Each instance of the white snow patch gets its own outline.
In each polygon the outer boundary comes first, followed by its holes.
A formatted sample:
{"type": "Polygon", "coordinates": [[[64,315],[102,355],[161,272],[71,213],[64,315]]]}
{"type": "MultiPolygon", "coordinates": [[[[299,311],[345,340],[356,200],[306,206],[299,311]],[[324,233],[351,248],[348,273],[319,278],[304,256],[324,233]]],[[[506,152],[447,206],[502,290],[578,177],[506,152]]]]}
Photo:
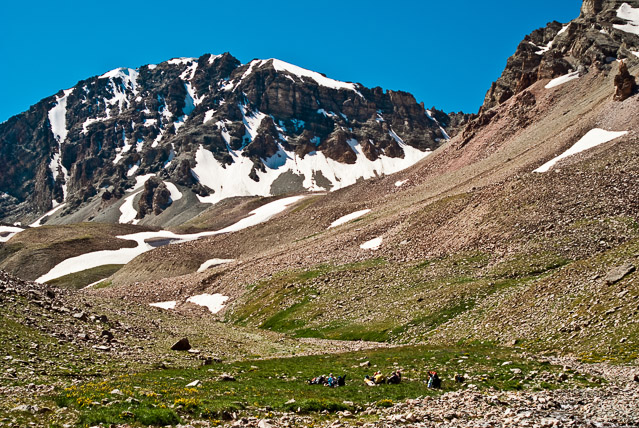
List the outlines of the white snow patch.
{"type": "MultiPolygon", "coordinates": [[[[128,98],[127,91],[131,91],[135,97],[138,92],[138,86],[137,81],[139,74],[137,70],[129,68],[118,68],[108,72],[99,77],[99,79],[109,79],[113,95],[112,98],[104,100],[106,105],[111,106],[118,105],[120,111],[122,111],[126,102],[127,107],[130,106],[130,102],[128,98]],[[121,80],[118,82],[114,81],[117,77],[121,80]]],[[[107,118],[109,115],[107,110],[107,112],[107,118]]]]}
{"type": "Polygon", "coordinates": [[[145,175],[139,176],[136,177],[136,182],[134,186],[130,191],[130,192],[134,192],[135,190],[139,189],[144,186],[144,185],[149,179],[155,175],[156,174],[150,173],[145,175]]]}
{"type": "Polygon", "coordinates": [[[170,193],[170,197],[173,202],[177,201],[183,197],[183,195],[178,189],[176,185],[170,182],[164,182],[166,186],[170,193]]]}
{"type": "MultiPolygon", "coordinates": [[[[57,104],[49,111],[48,116],[51,126],[51,130],[58,144],[57,152],[54,153],[49,165],[54,181],[60,172],[64,178],[64,184],[62,185],[63,195],[63,200],[66,199],[67,192],[68,172],[66,168],[62,165],[61,158],[61,148],[68,135],[66,120],[66,110],[68,97],[74,90],[73,88],[64,91],[63,97],[56,97],[57,104]]],[[[58,205],[58,201],[52,201],[54,208],[58,205]]]]}
{"type": "Polygon", "coordinates": [[[224,264],[230,263],[236,261],[233,259],[219,259],[215,258],[217,259],[211,259],[205,262],[198,268],[197,272],[200,273],[205,271],[211,267],[219,265],[224,264]]]}
{"type": "Polygon", "coordinates": [[[238,222],[219,231],[216,233],[221,233],[234,232],[263,223],[269,220],[274,216],[284,211],[286,208],[304,198],[306,197],[302,195],[300,196],[296,196],[284,198],[275,201],[262,206],[250,212],[248,216],[238,221],[238,222]]]}
{"type": "Polygon", "coordinates": [[[134,258],[143,253],[152,249],[153,247],[144,241],[147,239],[155,238],[159,232],[142,232],[134,234],[121,236],[116,237],[120,239],[133,240],[139,245],[133,248],[124,248],[117,250],[105,250],[88,253],[67,259],[57,265],[46,274],[37,279],[36,282],[43,283],[59,277],[104,265],[111,264],[126,264],[134,258]]]}
{"type": "Polygon", "coordinates": [[[105,121],[108,118],[104,117],[101,117],[97,118],[90,118],[86,119],[82,126],[83,128],[82,133],[83,135],[87,133],[88,131],[88,127],[94,123],[105,121]]]}
{"type": "Polygon", "coordinates": [[[206,112],[205,115],[203,122],[204,123],[206,123],[212,119],[214,114],[215,114],[217,110],[210,110],[206,112]]]}
{"type": "Polygon", "coordinates": [[[545,87],[546,89],[550,89],[559,86],[572,80],[577,79],[580,77],[578,71],[576,71],[563,76],[561,76],[550,81],[545,87]]]}
{"type": "Polygon", "coordinates": [[[568,30],[569,26],[569,24],[567,24],[562,27],[562,28],[553,39],[547,45],[542,47],[538,46],[531,42],[531,44],[541,49],[539,51],[535,52],[537,55],[543,55],[543,54],[551,49],[556,39],[556,37],[568,30]]]}
{"type": "Polygon", "coordinates": [[[0,242],[6,242],[14,236],[24,230],[25,229],[19,228],[21,227],[7,226],[0,226],[0,234],[7,234],[4,236],[0,236],[0,242]]]}
{"type": "Polygon", "coordinates": [[[627,134],[627,131],[616,132],[603,130],[604,129],[595,128],[582,137],[582,138],[564,153],[551,160],[535,170],[533,172],[541,173],[546,172],[552,168],[557,162],[565,158],[613,140],[627,134]]]}
{"type": "Polygon", "coordinates": [[[148,180],[156,174],[151,173],[144,175],[135,177],[136,182],[133,188],[129,191],[130,195],[126,197],[123,204],[119,208],[121,215],[118,222],[125,224],[127,223],[138,224],[140,219],[136,219],[137,211],[133,205],[134,198],[142,191],[138,189],[141,189],[148,180]]]}
{"type": "Polygon", "coordinates": [[[201,306],[207,307],[211,313],[215,314],[219,312],[224,307],[224,303],[230,298],[217,293],[215,294],[205,294],[189,297],[187,301],[195,304],[201,306]]]}
{"type": "MultiPolygon", "coordinates": [[[[169,231],[143,232],[127,235],[117,236],[118,239],[133,240],[138,244],[135,248],[124,248],[117,250],[106,250],[88,253],[67,259],[57,265],[46,274],[37,279],[36,282],[43,283],[59,277],[99,266],[111,264],[126,264],[139,255],[154,248],[149,242],[156,240],[170,240],[174,243],[188,242],[209,236],[225,233],[238,231],[258,224],[267,221],[275,215],[283,211],[290,205],[306,196],[296,196],[278,200],[265,205],[251,212],[249,216],[226,228],[216,231],[202,232],[194,234],[179,235],[169,231]]],[[[132,200],[135,194],[127,198],[131,203],[131,211],[127,213],[130,216],[134,210],[132,206],[132,200]]],[[[122,206],[120,210],[124,213],[122,206]]]]}
{"type": "Polygon", "coordinates": [[[175,308],[177,303],[176,301],[168,301],[164,302],[151,303],[148,305],[155,307],[167,310],[171,310],[175,308]]]}
{"type": "Polygon", "coordinates": [[[397,187],[401,187],[409,181],[410,180],[403,180],[395,182],[395,186],[397,187]]]}
{"type": "Polygon", "coordinates": [[[29,226],[32,227],[38,227],[42,226],[41,221],[42,223],[42,220],[49,216],[53,215],[54,213],[63,208],[66,204],[62,204],[57,206],[45,214],[29,226]]]}
{"type": "Polygon", "coordinates": [[[617,17],[628,21],[627,24],[622,25],[618,24],[613,25],[614,28],[632,34],[639,35],[639,8],[633,8],[629,3],[623,3],[617,11],[617,17]]]}
{"type": "Polygon", "coordinates": [[[369,250],[377,250],[381,247],[383,238],[379,237],[378,237],[364,243],[360,245],[361,250],[362,249],[369,250]]]}
{"type": "MultiPolygon", "coordinates": [[[[432,116],[432,111],[430,110],[426,110],[426,113],[428,117],[436,123],[437,123],[442,134],[446,140],[450,140],[449,136],[441,124],[437,119],[432,116]]],[[[397,140],[396,135],[393,131],[393,134],[395,134],[395,136],[391,135],[392,136],[397,140]]]]}
{"type": "Polygon", "coordinates": [[[105,277],[86,286],[81,289],[89,289],[94,287],[95,286],[108,279],[108,277],[105,277]]]}
{"type": "Polygon", "coordinates": [[[174,148],[175,148],[173,143],[171,143],[172,147],[169,153],[169,157],[168,158],[165,162],[163,168],[168,168],[174,159],[175,157],[175,152],[174,148]]]}
{"type": "Polygon", "coordinates": [[[213,64],[214,61],[219,58],[223,56],[221,55],[211,55],[208,62],[210,63],[208,64],[213,64]]]}
{"type": "Polygon", "coordinates": [[[127,172],[127,176],[130,177],[134,175],[136,173],[140,166],[140,161],[137,162],[137,163],[130,168],[127,172]]]}
{"type": "Polygon", "coordinates": [[[113,160],[113,164],[116,164],[123,158],[124,154],[129,152],[133,146],[133,145],[129,143],[128,139],[127,139],[125,130],[122,130],[122,135],[123,145],[120,149],[120,147],[116,148],[116,155],[114,159],[113,160]]]}
{"type": "Polygon", "coordinates": [[[336,227],[349,222],[353,220],[361,217],[371,212],[370,208],[364,210],[358,211],[341,217],[333,222],[329,225],[328,229],[336,227]]]}
{"type": "MultiPolygon", "coordinates": [[[[322,152],[312,152],[302,158],[293,152],[286,151],[280,144],[279,151],[273,157],[263,160],[266,167],[265,172],[257,171],[258,181],[253,180],[248,176],[253,168],[253,161],[243,155],[241,150],[234,151],[229,148],[233,161],[230,165],[222,165],[215,158],[212,152],[200,146],[196,153],[196,166],[191,170],[198,181],[215,191],[208,197],[198,197],[200,202],[213,204],[230,197],[239,196],[270,196],[272,183],[283,173],[290,172],[303,178],[303,187],[310,191],[326,191],[316,182],[316,176],[319,172],[331,185],[331,191],[346,187],[356,183],[360,179],[366,179],[397,172],[413,165],[430,154],[430,151],[423,152],[404,143],[398,135],[391,130],[391,134],[396,140],[404,152],[403,158],[394,158],[383,155],[373,162],[364,155],[359,143],[353,139],[349,143],[357,156],[355,164],[347,165],[326,157],[322,152]]],[[[249,135],[254,138],[256,130],[264,116],[260,113],[252,116],[245,114],[245,122],[249,135]]],[[[228,144],[229,140],[222,121],[217,124],[222,129],[222,133],[228,144]]]]}
{"type": "Polygon", "coordinates": [[[262,121],[266,116],[266,115],[258,111],[256,112],[248,111],[245,105],[239,105],[239,108],[243,116],[243,122],[245,126],[246,130],[250,137],[251,141],[253,141],[257,135],[257,132],[262,121]]]}
{"type": "Polygon", "coordinates": [[[565,24],[559,32],[558,32],[557,36],[561,35],[562,34],[567,31],[570,26],[570,24],[566,24],[566,26],[565,24]]]}
{"type": "Polygon", "coordinates": [[[187,116],[191,115],[193,111],[198,103],[194,90],[189,82],[184,84],[187,91],[185,98],[185,105],[183,109],[183,113],[187,116]]]}
{"type": "Polygon", "coordinates": [[[259,66],[261,67],[269,61],[271,61],[276,71],[284,71],[299,77],[303,77],[312,79],[319,85],[338,90],[342,89],[354,91],[358,93],[356,84],[352,83],[343,82],[328,78],[319,73],[311,71],[289,63],[276,59],[268,59],[260,62],[259,66]]]}
{"type": "Polygon", "coordinates": [[[74,89],[64,90],[64,95],[61,97],[56,97],[56,105],[49,111],[48,116],[50,123],[52,132],[59,144],[63,143],[66,139],[68,132],[66,125],[66,109],[68,96],[72,93],[74,89]]]}
{"type": "Polygon", "coordinates": [[[125,198],[124,202],[119,208],[121,215],[118,222],[124,224],[129,223],[136,224],[140,221],[136,219],[138,213],[133,205],[134,199],[141,191],[139,191],[125,198]]]}

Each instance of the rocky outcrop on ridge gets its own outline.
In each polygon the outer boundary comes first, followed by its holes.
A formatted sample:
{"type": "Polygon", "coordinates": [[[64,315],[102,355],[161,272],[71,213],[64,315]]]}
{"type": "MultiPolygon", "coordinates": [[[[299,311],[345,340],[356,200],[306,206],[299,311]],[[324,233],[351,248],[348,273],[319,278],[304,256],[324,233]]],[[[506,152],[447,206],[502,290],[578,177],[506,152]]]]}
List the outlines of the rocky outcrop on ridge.
{"type": "Polygon", "coordinates": [[[639,51],[639,33],[633,24],[627,11],[639,8],[639,0],[585,0],[579,17],[565,25],[555,21],[525,37],[518,47],[514,55],[509,58],[504,72],[498,80],[493,83],[485,98],[484,104],[481,110],[483,112],[503,103],[539,80],[556,78],[574,71],[584,75],[592,68],[609,71],[611,61],[624,60],[635,63],[639,60],[635,52],[639,51]]]}
{"type": "Polygon", "coordinates": [[[637,86],[635,77],[630,74],[625,63],[621,62],[618,73],[615,77],[615,90],[614,99],[618,101],[624,101],[635,93],[637,86]]]}
{"type": "MultiPolygon", "coordinates": [[[[211,202],[234,196],[267,196],[285,191],[335,189],[352,183],[344,178],[354,173],[341,173],[360,160],[366,171],[357,170],[358,179],[391,172],[411,165],[441,144],[464,124],[466,116],[425,109],[411,94],[338,81],[275,59],[255,60],[243,65],[227,52],[222,55],[175,59],[156,65],[148,65],[135,69],[118,69],[80,82],[74,87],[42,100],[27,111],[0,124],[0,162],[6,167],[0,178],[0,220],[28,222],[64,202],[61,215],[71,214],[98,197],[112,204],[149,176],[179,185],[211,202]],[[381,157],[393,160],[391,169],[372,164],[381,157]],[[319,158],[320,167],[309,160],[307,156],[319,158]]],[[[166,202],[164,193],[153,205],[147,188],[138,218],[150,212],[158,213],[166,202]]]]}

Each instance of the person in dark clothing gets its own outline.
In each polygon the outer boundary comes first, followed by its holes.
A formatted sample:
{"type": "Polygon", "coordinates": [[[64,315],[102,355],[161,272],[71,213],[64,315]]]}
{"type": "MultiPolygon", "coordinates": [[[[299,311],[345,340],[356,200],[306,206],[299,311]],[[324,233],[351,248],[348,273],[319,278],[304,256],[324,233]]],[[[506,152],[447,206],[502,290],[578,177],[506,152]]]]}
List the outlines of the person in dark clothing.
{"type": "Polygon", "coordinates": [[[441,380],[438,375],[436,371],[429,371],[429,375],[428,384],[427,383],[428,388],[440,389],[441,387],[441,380]]]}
{"type": "Polygon", "coordinates": [[[389,376],[388,381],[389,384],[399,384],[401,381],[401,374],[400,370],[398,370],[394,372],[389,376]]]}

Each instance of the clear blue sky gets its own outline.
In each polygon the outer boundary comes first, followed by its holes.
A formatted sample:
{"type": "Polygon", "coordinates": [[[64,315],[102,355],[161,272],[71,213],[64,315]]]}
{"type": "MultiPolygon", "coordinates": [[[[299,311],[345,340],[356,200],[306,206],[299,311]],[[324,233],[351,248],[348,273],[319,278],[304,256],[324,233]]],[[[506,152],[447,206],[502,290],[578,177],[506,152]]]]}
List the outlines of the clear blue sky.
{"type": "Polygon", "coordinates": [[[278,58],[341,80],[361,82],[365,85],[412,92],[418,100],[446,111],[477,112],[490,83],[498,77],[523,36],[553,20],[566,22],[578,16],[582,0],[539,0],[532,2],[501,0],[462,0],[447,2],[425,0],[255,1],[157,1],[113,0],[108,2],[23,0],[4,2],[0,16],[0,122],[23,111],[41,99],[74,85],[77,81],[123,66],[135,68],[145,64],[162,62],[174,57],[197,57],[203,54],[229,52],[245,63],[255,58],[278,58]]]}

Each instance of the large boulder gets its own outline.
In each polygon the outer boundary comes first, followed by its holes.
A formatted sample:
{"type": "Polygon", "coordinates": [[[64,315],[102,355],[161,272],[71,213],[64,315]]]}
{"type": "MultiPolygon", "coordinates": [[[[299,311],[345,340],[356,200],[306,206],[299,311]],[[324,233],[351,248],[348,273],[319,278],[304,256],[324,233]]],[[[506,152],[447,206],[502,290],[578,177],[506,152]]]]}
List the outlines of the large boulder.
{"type": "Polygon", "coordinates": [[[182,338],[174,344],[171,348],[171,350],[178,351],[187,351],[191,349],[191,346],[189,342],[188,338],[182,338]]]}

